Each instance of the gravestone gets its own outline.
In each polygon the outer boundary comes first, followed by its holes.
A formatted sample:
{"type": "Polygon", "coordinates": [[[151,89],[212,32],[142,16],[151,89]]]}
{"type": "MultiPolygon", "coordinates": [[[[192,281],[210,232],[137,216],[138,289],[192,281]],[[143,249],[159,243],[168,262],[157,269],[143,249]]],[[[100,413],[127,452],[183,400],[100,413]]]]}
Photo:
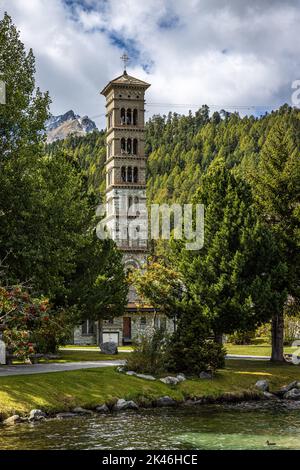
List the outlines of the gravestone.
{"type": "Polygon", "coordinates": [[[0,339],[0,363],[1,365],[5,365],[6,363],[6,347],[4,341],[0,339]]]}

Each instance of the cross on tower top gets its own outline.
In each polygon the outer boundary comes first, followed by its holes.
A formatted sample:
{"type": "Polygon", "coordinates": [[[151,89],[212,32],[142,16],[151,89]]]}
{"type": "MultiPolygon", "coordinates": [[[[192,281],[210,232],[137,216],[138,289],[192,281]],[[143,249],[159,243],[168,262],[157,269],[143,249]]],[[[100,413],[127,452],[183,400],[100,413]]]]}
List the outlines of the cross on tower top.
{"type": "Polygon", "coordinates": [[[125,52],[121,57],[120,59],[123,61],[124,65],[124,72],[126,72],[127,62],[129,62],[130,59],[129,58],[127,54],[125,52]]]}

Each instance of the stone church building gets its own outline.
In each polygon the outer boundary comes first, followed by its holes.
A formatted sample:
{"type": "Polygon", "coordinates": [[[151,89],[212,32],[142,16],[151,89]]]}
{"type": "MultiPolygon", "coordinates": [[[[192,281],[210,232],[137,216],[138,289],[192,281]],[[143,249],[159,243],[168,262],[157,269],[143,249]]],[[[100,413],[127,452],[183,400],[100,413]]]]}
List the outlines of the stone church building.
{"type": "MultiPolygon", "coordinates": [[[[146,167],[145,144],[145,93],[150,84],[128,75],[125,68],[124,73],[107,84],[101,93],[106,99],[107,134],[106,143],[107,148],[106,167],[106,216],[105,221],[110,234],[123,254],[125,270],[144,269],[146,264],[148,247],[147,215],[143,218],[143,210],[146,206],[146,167]]],[[[126,310],[125,314],[121,317],[103,321],[100,333],[97,322],[87,321],[74,330],[74,344],[98,344],[102,342],[112,341],[120,345],[131,344],[144,330],[155,327],[165,327],[167,331],[173,332],[173,321],[161,315],[152,308],[140,302],[133,288],[130,288],[126,310]]]]}

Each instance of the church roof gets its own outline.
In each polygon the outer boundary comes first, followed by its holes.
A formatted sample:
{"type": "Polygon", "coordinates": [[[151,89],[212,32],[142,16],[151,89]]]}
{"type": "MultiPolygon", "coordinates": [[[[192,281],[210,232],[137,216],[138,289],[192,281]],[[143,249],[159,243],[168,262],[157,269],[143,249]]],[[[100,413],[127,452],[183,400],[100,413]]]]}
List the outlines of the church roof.
{"type": "Polygon", "coordinates": [[[105,96],[114,84],[115,85],[128,85],[137,86],[146,89],[150,87],[150,84],[146,82],[129,75],[128,75],[126,71],[124,71],[124,73],[120,76],[114,79],[107,84],[101,92],[101,94],[105,96]]]}

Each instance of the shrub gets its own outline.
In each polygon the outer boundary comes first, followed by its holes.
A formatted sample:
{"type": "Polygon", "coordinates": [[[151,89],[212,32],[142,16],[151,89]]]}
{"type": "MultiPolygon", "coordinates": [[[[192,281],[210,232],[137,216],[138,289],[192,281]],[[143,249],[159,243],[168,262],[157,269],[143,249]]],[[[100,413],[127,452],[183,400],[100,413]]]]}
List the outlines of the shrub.
{"type": "Polygon", "coordinates": [[[57,312],[53,312],[50,307],[48,300],[44,298],[35,298],[27,291],[18,286],[8,289],[0,286],[0,323],[4,328],[3,338],[7,346],[7,350],[12,354],[24,359],[35,353],[43,353],[56,352],[58,345],[66,342],[70,337],[70,330],[66,314],[61,311],[57,312]]]}
{"type": "Polygon", "coordinates": [[[152,374],[159,374],[165,370],[165,345],[166,343],[165,330],[161,329],[150,330],[152,331],[147,331],[140,335],[139,341],[134,344],[134,351],[129,356],[126,363],[126,369],[141,373],[152,374]]]}
{"type": "Polygon", "coordinates": [[[255,337],[255,331],[237,331],[232,334],[228,336],[228,342],[233,344],[240,345],[247,345],[251,344],[255,337]]]}
{"type": "Polygon", "coordinates": [[[189,346],[185,346],[183,341],[177,339],[177,334],[170,344],[168,348],[167,363],[167,367],[170,371],[177,372],[182,372],[193,375],[198,375],[203,371],[214,371],[220,368],[223,368],[225,364],[225,351],[223,346],[209,339],[199,339],[199,341],[193,343],[189,346]]]}
{"type": "Polygon", "coordinates": [[[72,325],[66,312],[62,310],[57,312],[53,312],[49,318],[37,329],[32,332],[32,341],[35,345],[36,352],[43,354],[52,353],[56,353],[60,345],[67,344],[70,340],[72,333],[72,325]]]}
{"type": "Polygon", "coordinates": [[[32,332],[42,327],[49,317],[49,305],[47,299],[41,298],[33,298],[28,291],[25,290],[21,287],[17,286],[9,289],[0,286],[0,320],[1,326],[5,328],[3,338],[7,346],[8,351],[24,359],[37,351],[32,336],[32,332]]]}
{"type": "Polygon", "coordinates": [[[266,323],[258,327],[256,331],[255,336],[259,338],[265,338],[269,341],[271,341],[271,323],[269,322],[270,323],[266,323]]]}
{"type": "Polygon", "coordinates": [[[198,376],[200,372],[209,370],[214,371],[225,366],[225,356],[226,352],[223,346],[213,341],[210,337],[210,330],[208,322],[204,316],[189,308],[181,317],[176,331],[169,340],[166,350],[166,360],[168,369],[175,372],[182,372],[198,376]]]}

